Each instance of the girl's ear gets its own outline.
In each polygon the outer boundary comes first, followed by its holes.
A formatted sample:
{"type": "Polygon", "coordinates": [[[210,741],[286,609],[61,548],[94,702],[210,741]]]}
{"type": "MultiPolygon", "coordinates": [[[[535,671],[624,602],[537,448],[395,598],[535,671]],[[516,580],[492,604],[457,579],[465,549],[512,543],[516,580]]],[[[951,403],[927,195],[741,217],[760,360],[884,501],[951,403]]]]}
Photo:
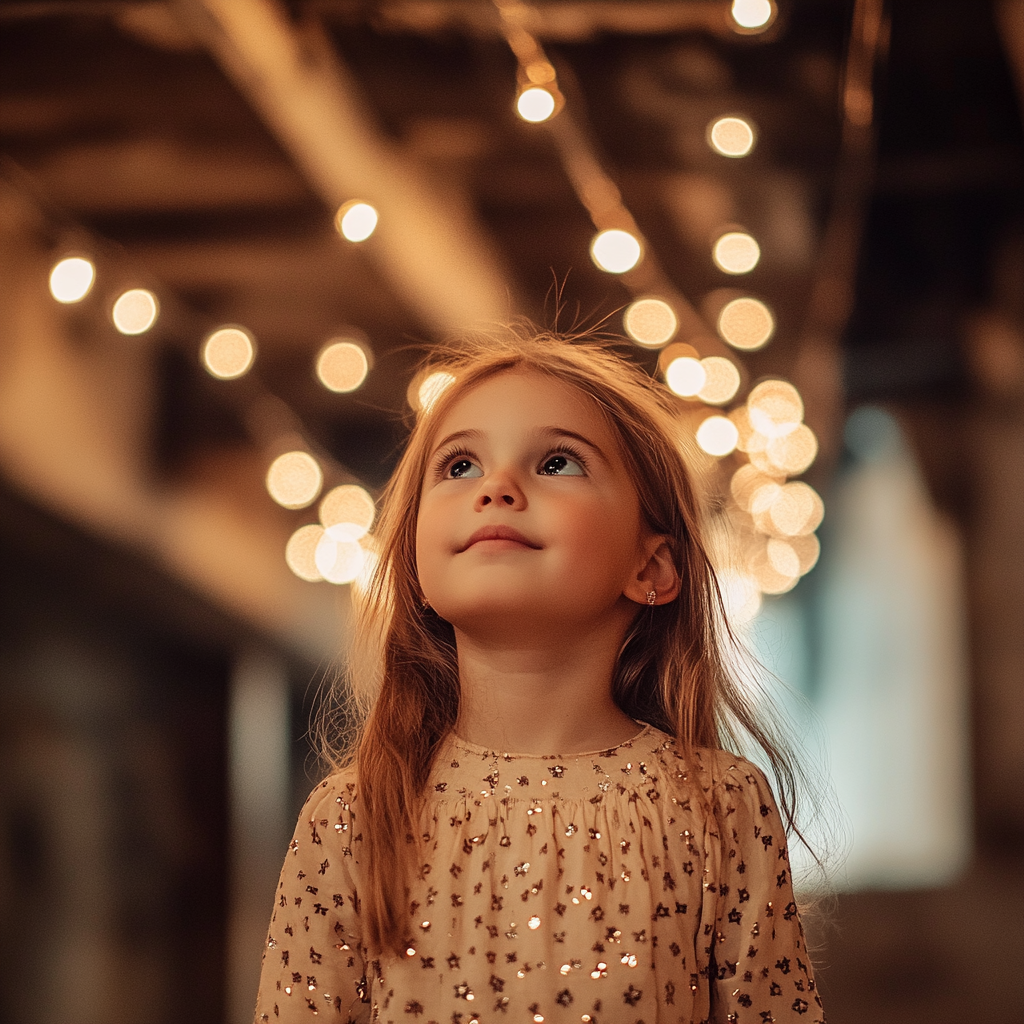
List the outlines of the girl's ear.
{"type": "Polygon", "coordinates": [[[673,601],[679,594],[681,583],[672,554],[672,550],[666,538],[656,535],[647,539],[645,546],[646,561],[634,579],[630,580],[624,590],[624,596],[639,604],[650,605],[661,605],[673,601]]]}

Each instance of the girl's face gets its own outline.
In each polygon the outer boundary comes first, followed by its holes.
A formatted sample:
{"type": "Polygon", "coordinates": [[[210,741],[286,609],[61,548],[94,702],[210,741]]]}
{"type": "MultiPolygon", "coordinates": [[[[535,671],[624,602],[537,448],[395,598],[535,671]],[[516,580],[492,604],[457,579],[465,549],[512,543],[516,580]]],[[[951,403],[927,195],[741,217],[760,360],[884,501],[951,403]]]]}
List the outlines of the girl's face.
{"type": "Polygon", "coordinates": [[[638,580],[652,550],[650,532],[642,528],[638,499],[619,454],[617,439],[593,400],[554,378],[529,370],[511,370],[484,381],[457,400],[437,427],[422,489],[417,528],[417,565],[423,593],[437,613],[464,632],[502,633],[527,628],[536,638],[568,628],[585,629],[629,624],[646,589],[638,580]]]}

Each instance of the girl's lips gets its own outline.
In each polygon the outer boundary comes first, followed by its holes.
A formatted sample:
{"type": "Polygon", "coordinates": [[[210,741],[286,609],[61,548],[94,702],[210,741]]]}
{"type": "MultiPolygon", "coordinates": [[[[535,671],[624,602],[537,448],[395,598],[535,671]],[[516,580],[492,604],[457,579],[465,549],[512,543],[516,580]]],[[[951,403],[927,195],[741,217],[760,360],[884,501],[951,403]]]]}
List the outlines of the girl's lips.
{"type": "Polygon", "coordinates": [[[540,545],[531,542],[522,534],[513,528],[501,525],[489,525],[481,528],[474,532],[460,551],[464,551],[475,544],[482,541],[509,541],[531,549],[539,549],[540,545]]]}

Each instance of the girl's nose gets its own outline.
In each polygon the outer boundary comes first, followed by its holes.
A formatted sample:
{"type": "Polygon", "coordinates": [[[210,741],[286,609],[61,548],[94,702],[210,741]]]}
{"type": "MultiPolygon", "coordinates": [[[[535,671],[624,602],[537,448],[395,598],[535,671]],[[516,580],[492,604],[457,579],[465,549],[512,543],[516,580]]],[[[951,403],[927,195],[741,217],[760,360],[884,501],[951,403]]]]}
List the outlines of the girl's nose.
{"type": "Polygon", "coordinates": [[[520,510],[526,507],[526,496],[512,474],[505,472],[495,472],[484,477],[475,499],[475,510],[479,511],[493,504],[515,510],[520,510]]]}

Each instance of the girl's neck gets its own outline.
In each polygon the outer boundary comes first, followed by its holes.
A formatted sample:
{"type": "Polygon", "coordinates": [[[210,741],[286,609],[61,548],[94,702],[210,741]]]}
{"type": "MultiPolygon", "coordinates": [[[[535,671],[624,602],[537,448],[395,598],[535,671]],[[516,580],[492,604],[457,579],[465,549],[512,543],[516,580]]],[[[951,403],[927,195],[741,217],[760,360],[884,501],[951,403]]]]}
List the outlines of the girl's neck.
{"type": "Polygon", "coordinates": [[[568,754],[616,746],[637,734],[638,725],[612,701],[611,684],[620,638],[603,630],[595,635],[571,637],[556,644],[523,640],[483,644],[457,630],[461,696],[456,733],[466,741],[496,750],[529,754],[568,754]]]}

